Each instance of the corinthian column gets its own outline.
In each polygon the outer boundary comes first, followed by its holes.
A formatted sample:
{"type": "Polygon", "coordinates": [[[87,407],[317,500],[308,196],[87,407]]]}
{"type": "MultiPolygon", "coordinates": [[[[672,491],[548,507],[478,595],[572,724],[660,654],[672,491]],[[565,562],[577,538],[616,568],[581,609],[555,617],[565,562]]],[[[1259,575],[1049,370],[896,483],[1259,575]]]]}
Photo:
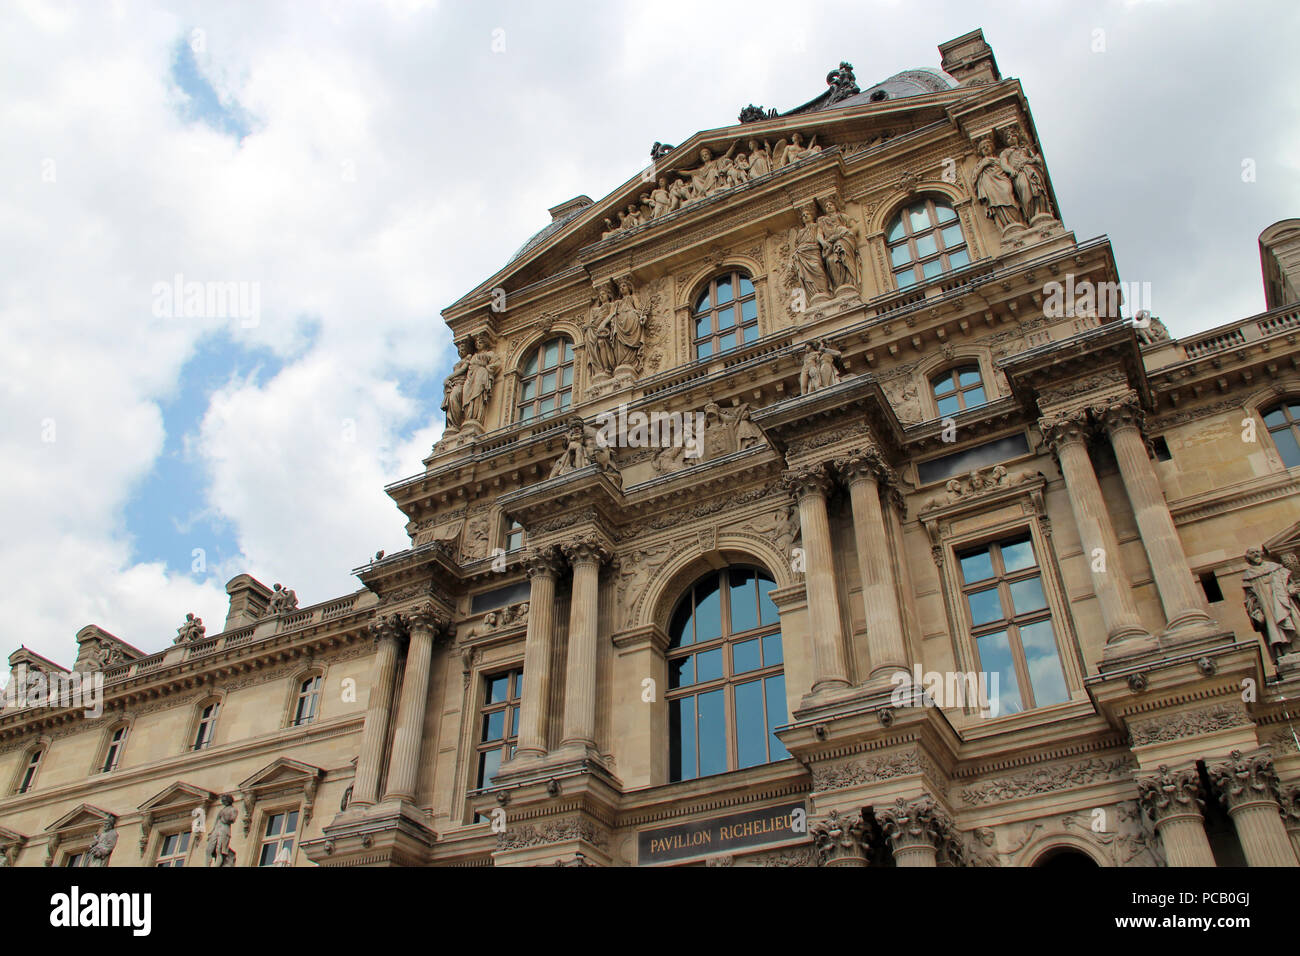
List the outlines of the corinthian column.
{"type": "Polygon", "coordinates": [[[585,540],[561,546],[573,569],[573,578],[565,693],[562,746],[586,749],[595,747],[596,698],[597,689],[599,569],[611,556],[608,550],[594,540],[585,540]]]}
{"type": "Polygon", "coordinates": [[[402,799],[413,801],[416,795],[416,785],[429,685],[434,634],[441,621],[430,604],[403,614],[410,637],[390,761],[386,799],[402,799]]]}
{"type": "Polygon", "coordinates": [[[1234,749],[1225,762],[1207,767],[1210,778],[1220,799],[1227,808],[1249,866],[1272,867],[1295,867],[1299,865],[1281,817],[1278,796],[1278,783],[1271,756],[1266,749],[1247,755],[1234,749]]]}
{"type": "Polygon", "coordinates": [[[868,867],[868,849],[865,838],[866,825],[860,814],[854,817],[841,817],[837,810],[832,809],[826,820],[819,822],[812,827],[810,832],[824,866],[831,867],[868,867]]]}
{"type": "Polygon", "coordinates": [[[379,780],[392,703],[400,630],[400,624],[395,615],[387,615],[372,622],[370,627],[376,646],[369,679],[369,694],[362,738],[358,759],[352,804],[362,807],[374,804],[379,798],[379,780]]]}
{"type": "Polygon", "coordinates": [[[1280,804],[1280,809],[1286,831],[1291,842],[1293,851],[1300,860],[1300,786],[1293,784],[1282,789],[1280,804]]]}
{"type": "Polygon", "coordinates": [[[826,502],[831,483],[823,463],[785,472],[783,482],[797,495],[804,553],[808,605],[811,624],[815,674],[811,690],[815,694],[822,690],[848,687],[837,586],[835,581],[830,531],[826,502]]]}
{"type": "Polygon", "coordinates": [[[875,815],[886,837],[890,841],[896,864],[900,867],[936,867],[939,846],[953,841],[956,829],[948,815],[930,796],[926,795],[909,801],[899,797],[892,806],[876,811],[875,815]]]}
{"type": "Polygon", "coordinates": [[[1086,412],[1081,411],[1039,420],[1039,428],[1059,461],[1081,541],[1085,559],[1092,569],[1092,581],[1107,631],[1106,657],[1110,658],[1155,649],[1155,642],[1142,626],[1133,599],[1130,584],[1120,564],[1118,545],[1087,448],[1088,426],[1086,412]]]}
{"type": "Polygon", "coordinates": [[[880,493],[880,481],[888,472],[888,467],[876,450],[872,448],[857,452],[845,459],[836,462],[837,469],[848,485],[852,507],[855,541],[861,579],[868,647],[869,679],[887,679],[899,671],[908,672],[895,570],[895,556],[890,551],[880,493]]]}
{"type": "Polygon", "coordinates": [[[1198,770],[1192,765],[1173,771],[1166,765],[1160,765],[1155,775],[1138,778],[1137,783],[1140,803],[1154,823],[1164,848],[1168,866],[1172,867],[1217,866],[1205,831],[1202,811],[1203,799],[1198,770]]]}
{"type": "Polygon", "coordinates": [[[530,580],[529,617],[525,642],[523,683],[519,734],[516,758],[545,756],[546,751],[547,701],[549,697],[554,641],[554,606],[557,578],[560,571],[559,555],[554,547],[530,551],[526,561],[530,580]]]}
{"type": "Polygon", "coordinates": [[[1112,444],[1124,485],[1133,510],[1170,631],[1190,627],[1197,630],[1212,629],[1214,625],[1195,584],[1182,545],[1150,459],[1141,433],[1142,413],[1135,394],[1127,398],[1094,408],[1094,415],[1101,420],[1112,444]]]}

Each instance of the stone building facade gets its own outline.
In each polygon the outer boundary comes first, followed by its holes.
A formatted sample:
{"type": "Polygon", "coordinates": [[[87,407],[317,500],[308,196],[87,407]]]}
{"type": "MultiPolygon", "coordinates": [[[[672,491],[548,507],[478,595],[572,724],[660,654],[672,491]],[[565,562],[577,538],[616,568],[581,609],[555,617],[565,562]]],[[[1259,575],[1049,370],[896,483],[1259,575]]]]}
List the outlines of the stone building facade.
{"type": "Polygon", "coordinates": [[[410,547],[357,568],[358,592],[301,609],[293,592],[242,575],[229,582],[230,611],[218,634],[188,619],[167,651],[148,655],[94,625],[82,629],[71,669],[20,648],[9,660],[26,687],[103,674],[103,715],[21,701],[0,712],[0,842],[8,865],[1104,865],[1298,865],[1300,745],[1286,702],[1300,692],[1295,640],[1300,539],[1300,220],[1271,225],[1260,238],[1268,311],[1176,341],[1150,313],[1120,314],[1124,288],[1106,237],[1081,241],[1066,227],[1020,83],[1003,77],[980,30],[940,45],[942,70],[910,70],[863,89],[848,62],[829,72],[822,94],[787,113],[747,105],[737,123],[652,149],[652,163],[600,202],[574,198],[498,272],[444,311],[461,355],[444,389],[447,429],[418,474],[385,489],[409,520],[410,547]]]}

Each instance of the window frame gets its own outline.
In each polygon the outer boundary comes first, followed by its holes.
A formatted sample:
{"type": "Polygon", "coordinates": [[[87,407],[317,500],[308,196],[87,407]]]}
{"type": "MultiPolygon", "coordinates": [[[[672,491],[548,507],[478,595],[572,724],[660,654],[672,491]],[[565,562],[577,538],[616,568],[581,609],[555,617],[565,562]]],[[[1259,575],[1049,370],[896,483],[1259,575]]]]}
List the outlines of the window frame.
{"type": "Polygon", "coordinates": [[[984,407],[991,403],[990,393],[982,364],[973,356],[942,367],[927,376],[931,402],[939,418],[953,417],[974,409],[984,407]],[[955,396],[959,407],[954,412],[943,412],[940,401],[955,396]],[[973,371],[979,379],[977,383],[970,385],[961,385],[961,373],[973,371]],[[983,396],[983,402],[976,404],[967,404],[966,394],[977,389],[983,396]],[[941,395],[937,391],[938,384],[945,379],[952,381],[953,386],[952,390],[941,395]]]}
{"type": "Polygon", "coordinates": [[[306,727],[320,720],[324,673],[318,670],[303,673],[296,677],[291,687],[297,688],[291,692],[289,727],[306,727]],[[303,717],[302,712],[302,701],[309,696],[313,702],[311,713],[303,717]],[[304,688],[309,683],[315,683],[309,694],[304,688]]]}
{"type": "Polygon", "coordinates": [[[1288,432],[1296,446],[1300,449],[1300,414],[1292,414],[1291,407],[1300,408],[1300,396],[1284,396],[1271,401],[1266,405],[1260,405],[1256,411],[1263,426],[1284,469],[1289,470],[1300,466],[1300,459],[1294,464],[1287,465],[1286,457],[1275,436],[1279,433],[1288,432]],[[1274,426],[1268,425],[1268,416],[1276,412],[1282,412],[1282,422],[1274,426]]]}
{"type": "Polygon", "coordinates": [[[497,770],[512,758],[517,748],[521,716],[524,673],[523,663],[479,673],[479,697],[473,732],[473,757],[472,762],[474,785],[471,789],[477,791],[495,786],[484,773],[484,759],[487,754],[497,751],[500,755],[497,765],[497,770]],[[503,712],[502,736],[484,740],[489,716],[503,712]],[[491,684],[504,677],[508,680],[505,701],[490,702],[491,684]]]}
{"type": "Polygon", "coordinates": [[[516,423],[533,423],[543,421],[572,410],[575,402],[577,368],[576,355],[576,343],[565,332],[546,335],[523,352],[516,369],[517,387],[514,419],[516,423]],[[543,367],[546,347],[556,342],[560,343],[556,365],[543,367]],[[543,378],[553,370],[556,376],[555,388],[545,392],[540,390],[543,378]],[[548,411],[542,412],[539,407],[550,396],[555,397],[555,406],[548,411]],[[525,397],[528,383],[536,381],[539,388],[532,397],[525,397]],[[536,360],[536,371],[527,371],[529,363],[536,360]],[[568,372],[567,383],[564,375],[566,368],[568,372]],[[531,413],[525,414],[526,408],[531,408],[531,413]]]}
{"type": "Polygon", "coordinates": [[[761,338],[760,317],[757,286],[749,270],[736,264],[715,273],[697,285],[696,290],[689,301],[688,333],[693,361],[711,360],[721,355],[728,354],[753,344],[761,338]],[[717,298],[718,283],[724,280],[731,281],[730,299],[720,302],[717,298]],[[719,314],[725,310],[733,310],[733,323],[724,329],[719,326],[719,314]],[[704,335],[699,334],[699,320],[708,315],[710,322],[710,332],[704,335]],[[732,333],[739,340],[729,348],[721,348],[721,340],[732,333]],[[745,305],[753,302],[753,318],[748,320],[744,315],[745,305]],[[699,348],[707,343],[710,352],[702,355],[699,348]],[[749,291],[741,294],[741,282],[748,283],[749,291]],[[710,307],[702,310],[699,306],[706,298],[710,307]],[[751,338],[748,333],[751,328],[753,333],[751,338]]]}
{"type": "Polygon", "coordinates": [[[295,817],[290,856],[289,867],[293,867],[305,827],[303,807],[301,803],[280,804],[260,812],[258,831],[259,835],[252,854],[252,861],[250,865],[254,868],[273,868],[275,858],[279,853],[279,845],[286,839],[285,830],[273,837],[266,832],[274,819],[278,816],[288,817],[291,813],[295,817]],[[278,846],[269,863],[261,863],[266,846],[273,843],[278,846]]]}
{"type": "Polygon", "coordinates": [[[20,766],[18,777],[13,792],[16,796],[29,793],[34,789],[36,778],[40,770],[49,745],[45,743],[40,743],[28,749],[27,758],[20,766]]]}
{"type": "Polygon", "coordinates": [[[946,196],[935,194],[923,194],[912,197],[900,205],[886,221],[883,233],[886,261],[896,291],[916,290],[936,281],[941,277],[967,267],[974,261],[969,238],[965,234],[960,215],[953,200],[946,196]],[[911,211],[922,203],[929,221],[929,227],[916,233],[912,230],[911,211]],[[942,232],[956,225],[961,236],[961,243],[949,248],[942,232]],[[919,238],[935,236],[935,252],[922,255],[917,243],[919,238]],[[939,221],[937,204],[950,209],[954,217],[950,220],[939,221]],[[910,257],[906,262],[895,263],[894,251],[906,247],[910,257]],[[941,270],[932,276],[925,276],[925,265],[937,261],[941,270]],[[952,254],[965,252],[966,262],[954,266],[951,261],[952,254]],[[902,238],[890,239],[896,223],[902,226],[902,238]],[[911,271],[912,281],[904,285],[900,280],[900,274],[911,271]]]}
{"type": "Polygon", "coordinates": [[[183,868],[187,865],[190,852],[194,844],[193,835],[191,829],[185,828],[159,832],[152,865],[155,868],[183,868]],[[167,839],[175,838],[184,843],[184,848],[178,852],[168,854],[164,853],[167,839]]]}
{"type": "Polygon", "coordinates": [[[220,698],[212,698],[201,703],[196,707],[194,728],[190,736],[189,752],[196,752],[211,748],[215,740],[215,732],[217,723],[219,719],[222,702],[220,698]],[[212,708],[216,708],[210,717],[205,717],[206,712],[212,708]],[[208,731],[205,739],[204,735],[205,726],[208,731]]]}
{"type": "Polygon", "coordinates": [[[109,728],[100,756],[97,762],[97,772],[103,774],[111,773],[120,767],[125,748],[129,739],[131,726],[129,721],[119,721],[109,728]]]}

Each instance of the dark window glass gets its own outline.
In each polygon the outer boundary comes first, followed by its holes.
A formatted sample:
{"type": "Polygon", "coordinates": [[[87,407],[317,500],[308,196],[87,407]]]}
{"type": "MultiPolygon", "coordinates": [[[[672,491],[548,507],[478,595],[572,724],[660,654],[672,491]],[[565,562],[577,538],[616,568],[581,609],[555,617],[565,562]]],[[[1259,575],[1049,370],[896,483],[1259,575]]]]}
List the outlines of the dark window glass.
{"type": "Polygon", "coordinates": [[[260,849],[258,863],[259,867],[274,866],[278,858],[287,865],[290,859],[294,844],[298,819],[298,811],[271,814],[268,816],[260,849]]]}
{"type": "Polygon", "coordinates": [[[321,680],[320,675],[315,675],[304,680],[300,686],[295,709],[294,725],[298,726],[308,724],[316,718],[321,680]]]}
{"type": "Polygon", "coordinates": [[[522,669],[517,668],[506,672],[486,677],[484,685],[484,701],[480,713],[480,738],[477,746],[478,762],[475,788],[480,789],[492,785],[492,780],[502,764],[514,755],[517,743],[523,675],[522,669]]]}
{"type": "Polygon", "coordinates": [[[972,470],[989,466],[1028,454],[1029,450],[1028,441],[1022,432],[1003,438],[918,464],[918,473],[921,483],[925,484],[945,479],[958,474],[966,474],[972,470]]]}

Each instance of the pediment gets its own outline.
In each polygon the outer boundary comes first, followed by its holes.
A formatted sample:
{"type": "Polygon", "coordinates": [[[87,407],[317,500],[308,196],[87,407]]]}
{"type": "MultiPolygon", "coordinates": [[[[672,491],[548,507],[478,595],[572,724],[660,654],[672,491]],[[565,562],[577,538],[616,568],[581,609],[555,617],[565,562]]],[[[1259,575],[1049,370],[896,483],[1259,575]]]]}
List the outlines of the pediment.
{"type": "Polygon", "coordinates": [[[1300,550],[1300,522],[1297,522],[1264,542],[1264,548],[1270,555],[1279,556],[1300,550]]]}
{"type": "Polygon", "coordinates": [[[173,809],[188,811],[194,807],[212,802],[217,795],[203,788],[178,781],[150,798],[139,806],[139,811],[157,814],[173,809]]]}
{"type": "Polygon", "coordinates": [[[60,832],[65,833],[83,829],[97,829],[110,817],[116,818],[117,815],[92,805],[83,803],[69,812],[44,829],[48,833],[60,832]]]}
{"type": "Polygon", "coordinates": [[[0,826],[0,846],[6,846],[12,844],[22,844],[27,840],[25,835],[7,827],[0,826]]]}
{"type": "Polygon", "coordinates": [[[321,768],[289,758],[281,757],[240,783],[239,789],[245,793],[260,794],[275,791],[303,788],[318,780],[324,772],[321,768]]]}

